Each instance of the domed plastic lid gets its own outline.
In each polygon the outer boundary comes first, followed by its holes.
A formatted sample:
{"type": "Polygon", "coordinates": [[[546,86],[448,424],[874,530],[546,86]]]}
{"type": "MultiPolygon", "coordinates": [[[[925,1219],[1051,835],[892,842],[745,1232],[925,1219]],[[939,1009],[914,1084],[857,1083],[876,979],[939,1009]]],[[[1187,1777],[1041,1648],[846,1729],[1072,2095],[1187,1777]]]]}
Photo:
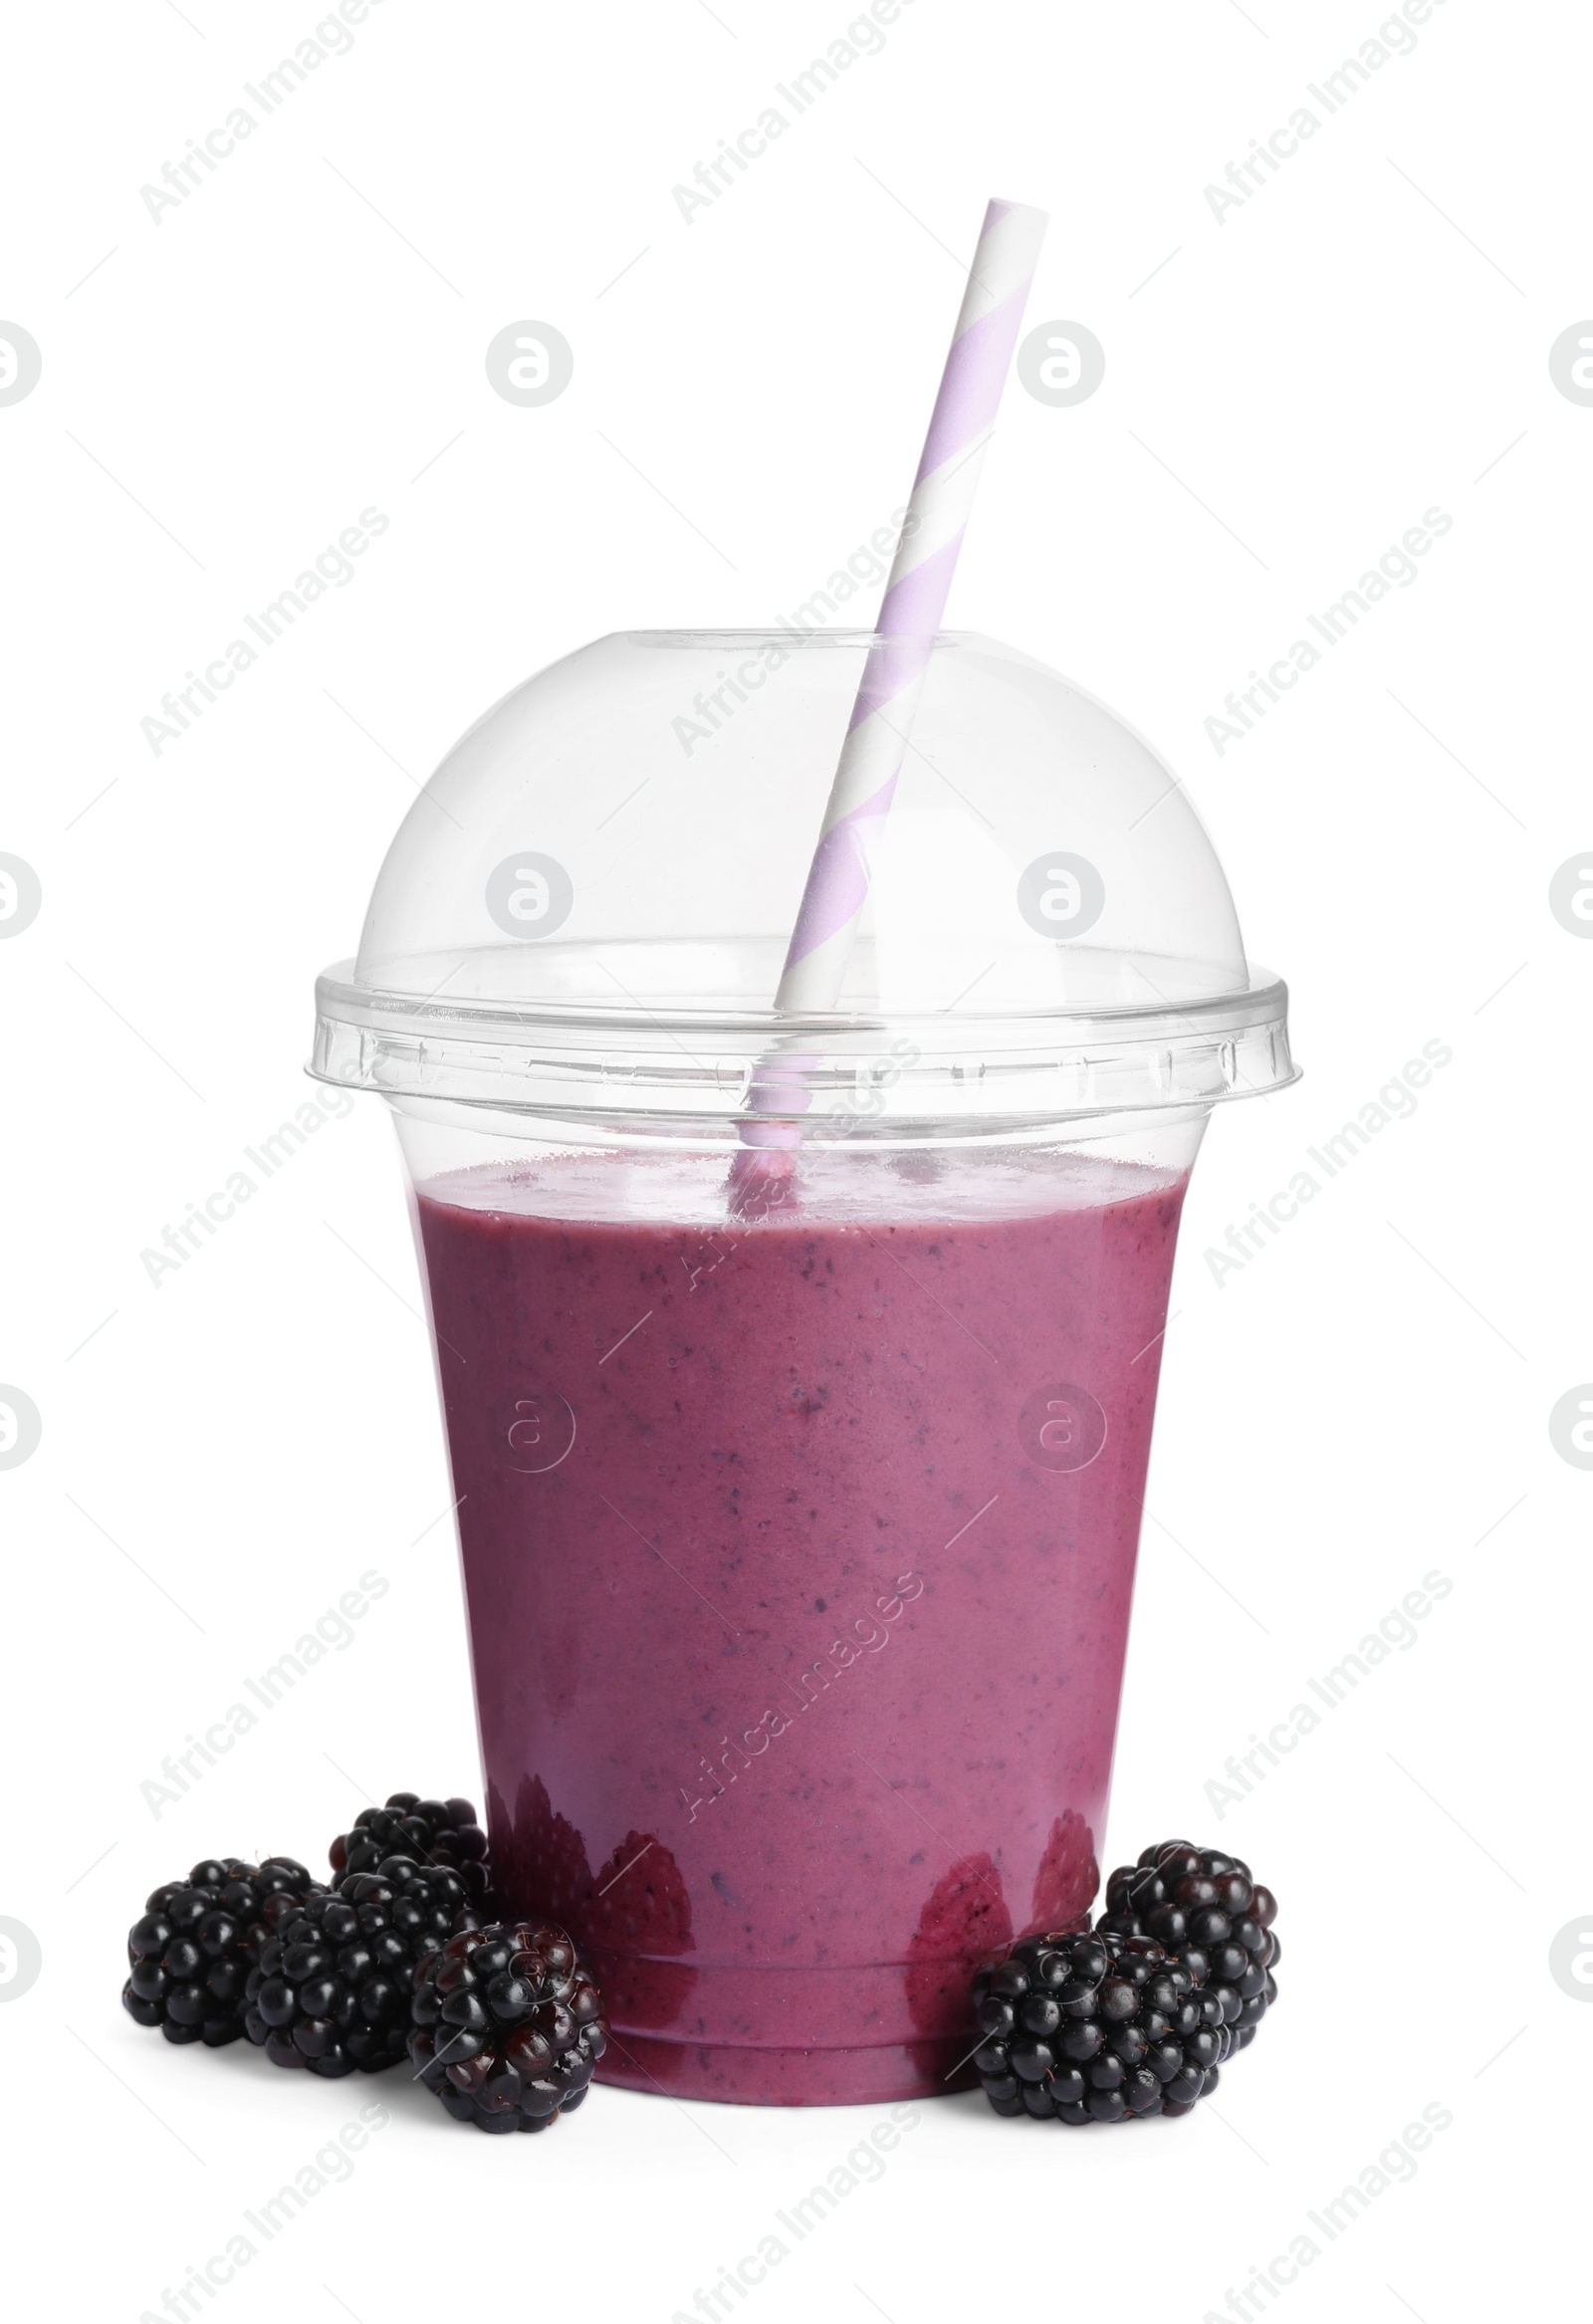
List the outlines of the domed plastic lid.
{"type": "Polygon", "coordinates": [[[983,637],[949,632],[938,638],[837,1007],[819,1016],[778,1016],[771,1006],[870,642],[867,632],[622,632],[598,640],[522,684],[479,721],[446,757],[401,824],[377,879],[356,958],[320,978],[313,1073],[342,1085],[607,1123],[731,1120],[772,1042],[796,1034],[813,1101],[802,1135],[987,1131],[1130,1110],[1201,1105],[1291,1081],[1283,984],[1248,967],[1229,886],[1188,796],[1148,746],[1104,706],[1027,656],[983,637]]]}

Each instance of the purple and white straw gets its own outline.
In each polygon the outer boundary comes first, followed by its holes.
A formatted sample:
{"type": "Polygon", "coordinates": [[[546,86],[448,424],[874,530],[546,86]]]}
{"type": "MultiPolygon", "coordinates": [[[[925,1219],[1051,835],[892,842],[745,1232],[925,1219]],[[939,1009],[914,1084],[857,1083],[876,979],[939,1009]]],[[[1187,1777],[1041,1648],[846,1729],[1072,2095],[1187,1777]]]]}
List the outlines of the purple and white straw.
{"type": "Polygon", "coordinates": [[[873,859],[908,746],[913,719],[1002,395],[1047,220],[1042,211],[994,198],[989,204],[877,623],[878,638],[867,659],[776,998],[776,1009],[794,1015],[835,1007],[855,931],[868,892],[873,859]]]}
{"type": "MultiPolygon", "coordinates": [[[[794,1016],[834,1009],[872,876],[873,861],[908,748],[916,709],[1014,351],[1047,217],[1034,208],[993,198],[987,210],[908,508],[777,993],[776,1010],[794,1016]]],[[[797,1036],[755,1067],[741,1128],[744,1151],[732,1173],[731,1206],[744,1212],[781,1199],[772,1181],[800,1139],[796,1121],[809,1108],[808,1058],[797,1036]]]]}

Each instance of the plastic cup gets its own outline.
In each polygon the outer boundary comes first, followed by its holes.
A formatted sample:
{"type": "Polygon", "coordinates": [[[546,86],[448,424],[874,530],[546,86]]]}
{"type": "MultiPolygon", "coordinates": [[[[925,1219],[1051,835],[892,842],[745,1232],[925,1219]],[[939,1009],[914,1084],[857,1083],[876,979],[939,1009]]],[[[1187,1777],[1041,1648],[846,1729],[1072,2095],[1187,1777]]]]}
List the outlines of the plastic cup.
{"type": "Polygon", "coordinates": [[[768,1007],[868,636],[644,632],[601,639],[512,693],[451,752],[400,829],[378,879],[357,960],[321,979],[314,1072],[388,1096],[409,1175],[452,1462],[493,1855],[509,1908],[559,1918],[590,1953],[615,2028],[602,2076],[641,2089],[761,2103],[857,2103],[951,2090],[970,2077],[969,1972],[1025,1931],[1079,1924],[1095,1897],[1170,1274],[1185,1183],[1213,1104],[1291,1080],[1282,986],[1247,969],[1228,887],[1186,795],[1138,737],[1050,671],[986,639],[939,639],[838,1008],[792,1023],[768,1007]],[[802,1059],[790,1199],[749,1220],[726,1200],[749,1082],[776,1044],[802,1059]]]}

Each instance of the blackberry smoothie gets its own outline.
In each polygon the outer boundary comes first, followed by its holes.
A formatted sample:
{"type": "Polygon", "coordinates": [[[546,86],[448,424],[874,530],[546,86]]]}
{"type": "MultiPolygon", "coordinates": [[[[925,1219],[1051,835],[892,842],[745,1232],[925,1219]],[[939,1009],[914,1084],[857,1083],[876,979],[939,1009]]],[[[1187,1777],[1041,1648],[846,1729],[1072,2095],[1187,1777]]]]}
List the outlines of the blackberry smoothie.
{"type": "Polygon", "coordinates": [[[603,2079],[672,2094],[782,2104],[877,2101],[963,2086],[970,1968],[1023,1932],[1077,1924],[1095,1894],[1168,1288],[1186,1173],[1092,1156],[1078,1145],[962,1153],[817,1149],[802,1157],[794,1204],[751,1225],[726,1216],[722,1156],[559,1149],[423,1178],[416,1201],[453,1468],[494,1857],[512,1910],[555,1915],[588,1948],[613,2020],[603,2079]]]}

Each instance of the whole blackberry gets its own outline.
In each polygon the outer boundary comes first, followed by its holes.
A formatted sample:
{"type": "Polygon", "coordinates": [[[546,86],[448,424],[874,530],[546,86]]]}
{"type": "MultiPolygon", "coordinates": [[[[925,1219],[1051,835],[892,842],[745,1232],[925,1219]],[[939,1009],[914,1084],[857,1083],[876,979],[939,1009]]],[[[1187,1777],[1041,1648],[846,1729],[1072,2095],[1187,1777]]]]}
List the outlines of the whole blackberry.
{"type": "Polygon", "coordinates": [[[1117,1868],[1109,1877],[1099,1931],[1152,1939],[1187,1961],[1195,1949],[1206,1959],[1205,1982],[1237,1991],[1241,2004],[1236,2018],[1237,2047],[1247,2047],[1277,1992],[1274,1970],[1281,1954],[1272,1926],[1278,1907],[1269,1889],[1254,1883],[1248,1864],[1219,1850],[1172,1839],[1145,1849],[1136,1865],[1117,1868]]]}
{"type": "Polygon", "coordinates": [[[122,2003],[140,2026],[158,2027],[171,2042],[222,2046],[244,2033],[243,2006],[247,1976],[274,1930],[316,1891],[315,1879],[303,1865],[281,1856],[259,1866],[239,1860],[206,1860],[194,1866],[185,1880],[164,1884],[148,1896],[144,1913],[128,1932],[127,1949],[130,1972],[122,1990],[122,2003]]]}
{"type": "Polygon", "coordinates": [[[539,2132],[582,2101],[608,2034],[600,1991],[581,1967],[574,1944],[563,1930],[547,1922],[493,1926],[457,1935],[415,1971],[409,2054],[418,2076],[454,2117],[490,2133],[539,2132]]]}
{"type": "Polygon", "coordinates": [[[349,1831],[334,1838],[328,1854],[334,1873],[375,1871],[388,1856],[402,1855],[420,1863],[446,1864],[460,1875],[473,1905],[483,1906],[490,1890],[487,1835],[478,1822],[474,1804],[460,1796],[441,1801],[403,1790],[389,1795],[383,1807],[362,1809],[349,1831]]]}
{"type": "Polygon", "coordinates": [[[1021,1939],[1004,1961],[981,1970],[972,1983],[976,2017],[986,2037],[973,2059],[991,2106],[1000,2114],[1085,2125],[1159,2114],[1184,2115],[1214,2089],[1235,2037],[1226,2012],[1239,2001],[1205,1985],[1205,1961],[1195,1952],[1177,1960],[1151,1939],[1102,1931],[1021,1939]]]}
{"type": "Polygon", "coordinates": [[[382,2070],[403,2060],[414,1969],[460,1931],[479,1925],[462,1882],[454,1870],[391,1856],[374,1871],[346,1872],[332,1890],[315,1892],[268,1940],[246,1982],[245,2031],[274,2064],[332,2077],[382,2070]]]}

